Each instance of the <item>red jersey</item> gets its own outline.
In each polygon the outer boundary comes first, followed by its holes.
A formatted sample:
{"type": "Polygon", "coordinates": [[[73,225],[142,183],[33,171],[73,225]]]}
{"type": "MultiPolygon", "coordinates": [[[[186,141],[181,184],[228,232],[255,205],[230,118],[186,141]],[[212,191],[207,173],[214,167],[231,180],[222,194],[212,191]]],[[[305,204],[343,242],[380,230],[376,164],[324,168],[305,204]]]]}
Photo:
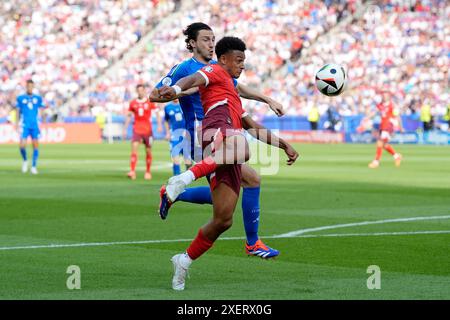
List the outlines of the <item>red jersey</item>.
{"type": "Polygon", "coordinates": [[[384,131],[388,131],[390,132],[394,131],[394,123],[396,119],[396,117],[394,114],[394,107],[392,103],[390,102],[383,102],[379,104],[378,103],[377,108],[381,115],[381,117],[380,130],[384,131]]]}
{"type": "Polygon", "coordinates": [[[143,100],[135,99],[130,102],[129,107],[129,111],[134,114],[134,122],[133,131],[138,134],[148,135],[152,132],[151,117],[151,110],[155,109],[155,104],[150,102],[148,99],[143,100]]]}
{"type": "Polygon", "coordinates": [[[217,64],[209,65],[202,68],[198,72],[205,78],[206,82],[205,86],[200,86],[199,89],[200,97],[205,115],[206,117],[209,111],[217,107],[225,107],[229,109],[229,111],[233,127],[237,129],[242,129],[242,122],[241,118],[244,113],[239,95],[234,83],[234,79],[229,75],[227,71],[217,64]]]}

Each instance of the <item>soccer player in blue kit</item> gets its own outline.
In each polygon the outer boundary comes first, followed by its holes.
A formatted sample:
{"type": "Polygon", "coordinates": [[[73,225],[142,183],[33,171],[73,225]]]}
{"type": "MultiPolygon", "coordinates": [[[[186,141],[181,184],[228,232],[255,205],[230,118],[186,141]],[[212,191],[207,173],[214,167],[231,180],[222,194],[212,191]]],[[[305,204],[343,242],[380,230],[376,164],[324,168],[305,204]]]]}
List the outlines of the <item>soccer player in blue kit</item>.
{"type": "Polygon", "coordinates": [[[31,79],[26,81],[26,93],[21,95],[16,98],[16,107],[18,110],[17,124],[16,124],[20,134],[20,152],[23,160],[22,171],[25,174],[28,170],[28,165],[26,148],[28,136],[31,136],[33,148],[32,164],[31,171],[32,174],[38,174],[37,167],[37,162],[39,155],[39,143],[38,141],[40,132],[38,120],[39,114],[39,109],[44,108],[43,100],[41,96],[33,93],[34,83],[31,79]]]}
{"type": "MultiPolygon", "coordinates": [[[[208,64],[215,63],[212,59],[214,53],[215,37],[211,28],[203,23],[197,22],[189,25],[183,33],[186,37],[185,41],[187,49],[194,54],[191,58],[173,67],[167,75],[161,79],[149,96],[151,102],[168,102],[159,96],[158,89],[165,85],[173,85],[180,79],[196,72],[208,64]]],[[[242,182],[243,190],[242,203],[243,217],[246,236],[245,250],[248,255],[258,256],[265,259],[279,256],[279,251],[269,247],[260,240],[258,234],[260,210],[260,177],[257,172],[246,164],[242,164],[242,182]]],[[[204,117],[203,108],[197,90],[190,89],[177,95],[185,118],[185,128],[190,141],[191,157],[194,161],[199,161],[203,158],[200,143],[195,142],[197,136],[196,131],[204,117]]],[[[257,91],[235,81],[235,85],[240,97],[267,103],[272,110],[279,116],[283,115],[283,108],[281,104],[257,91]]],[[[211,191],[209,186],[187,188],[175,201],[179,201],[203,204],[212,204],[211,191]]],[[[168,199],[163,185],[160,191],[160,202],[159,213],[162,220],[167,217],[169,208],[173,205],[168,199]]]]}
{"type": "Polygon", "coordinates": [[[181,173],[180,162],[180,156],[182,155],[184,158],[184,162],[187,170],[191,165],[192,167],[192,162],[189,154],[184,152],[185,149],[183,144],[185,143],[186,139],[184,138],[185,132],[185,122],[184,118],[183,113],[179,104],[174,100],[166,105],[164,109],[164,115],[166,134],[166,139],[169,140],[171,157],[173,162],[173,175],[177,175],[181,173]]]}

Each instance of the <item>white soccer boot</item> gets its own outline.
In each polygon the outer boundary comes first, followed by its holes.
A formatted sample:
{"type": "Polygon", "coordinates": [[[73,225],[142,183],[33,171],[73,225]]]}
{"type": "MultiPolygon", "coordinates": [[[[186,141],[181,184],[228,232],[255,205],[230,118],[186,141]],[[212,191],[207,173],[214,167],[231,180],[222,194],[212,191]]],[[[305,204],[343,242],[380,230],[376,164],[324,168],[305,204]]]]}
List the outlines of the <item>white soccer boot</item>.
{"type": "Polygon", "coordinates": [[[189,170],[188,170],[183,173],[179,175],[171,177],[168,181],[166,188],[166,193],[168,198],[171,203],[175,202],[178,196],[185,190],[186,186],[193,182],[195,178],[193,173],[189,170]]]}
{"type": "Polygon", "coordinates": [[[25,173],[28,171],[28,165],[27,161],[23,161],[22,168],[22,172],[25,173]]]}
{"type": "Polygon", "coordinates": [[[189,256],[185,253],[181,253],[183,254],[178,254],[172,257],[171,260],[173,264],[174,268],[174,275],[172,281],[172,288],[175,290],[179,291],[184,290],[185,286],[185,281],[186,277],[188,274],[188,269],[192,261],[189,256]]]}

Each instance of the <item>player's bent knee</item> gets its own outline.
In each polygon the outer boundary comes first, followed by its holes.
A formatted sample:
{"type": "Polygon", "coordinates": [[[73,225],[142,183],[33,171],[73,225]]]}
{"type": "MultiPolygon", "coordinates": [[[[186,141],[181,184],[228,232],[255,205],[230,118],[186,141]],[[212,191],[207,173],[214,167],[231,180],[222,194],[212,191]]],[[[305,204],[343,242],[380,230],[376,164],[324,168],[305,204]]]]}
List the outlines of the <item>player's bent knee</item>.
{"type": "Polygon", "coordinates": [[[216,227],[218,231],[223,232],[224,232],[229,229],[232,225],[233,223],[233,219],[217,219],[215,222],[216,227]]]}
{"type": "Polygon", "coordinates": [[[261,183],[261,178],[259,174],[252,168],[246,165],[242,165],[242,185],[245,187],[259,187],[261,183]]]}

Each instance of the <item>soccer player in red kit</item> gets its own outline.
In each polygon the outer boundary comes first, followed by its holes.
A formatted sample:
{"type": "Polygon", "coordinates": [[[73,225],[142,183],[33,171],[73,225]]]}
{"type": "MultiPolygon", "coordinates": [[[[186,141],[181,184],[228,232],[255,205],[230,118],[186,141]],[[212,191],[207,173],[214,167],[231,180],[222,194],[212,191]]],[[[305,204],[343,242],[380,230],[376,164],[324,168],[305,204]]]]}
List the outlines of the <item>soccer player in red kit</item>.
{"type": "Polygon", "coordinates": [[[368,165],[371,169],[378,168],[383,150],[383,149],[389,152],[394,158],[396,167],[400,166],[402,159],[402,155],[396,152],[389,142],[396,126],[399,126],[400,131],[404,131],[401,125],[401,119],[398,114],[391,101],[389,92],[384,91],[382,96],[382,100],[377,106],[377,108],[380,113],[381,117],[381,121],[379,131],[379,136],[377,142],[377,146],[375,159],[368,165]]]}
{"type": "Polygon", "coordinates": [[[172,99],[181,92],[198,86],[205,117],[202,122],[202,131],[200,139],[203,152],[203,160],[197,163],[184,173],[170,178],[166,190],[167,196],[171,202],[193,181],[210,174],[210,181],[213,206],[213,218],[199,230],[197,235],[185,252],[171,257],[175,270],[171,286],[176,290],[184,290],[187,270],[192,262],[211,248],[216,239],[232,225],[233,214],[239,197],[241,182],[241,165],[249,159],[249,147],[242,129],[253,129],[249,133],[266,143],[282,148],[288,157],[288,165],[293,164],[299,155],[288,143],[269,132],[264,133],[265,128],[255,124],[243,110],[239,95],[234,83],[244,69],[245,52],[246,48],[244,41],[234,37],[225,37],[216,44],[217,64],[205,66],[198,71],[177,81],[172,87],[164,86],[159,89],[159,95],[163,98],[172,99]]]}
{"type": "MultiPolygon", "coordinates": [[[[126,132],[131,121],[132,117],[134,117],[133,133],[132,140],[132,148],[130,160],[130,171],[127,176],[134,181],[136,178],[136,171],[135,171],[138,158],[138,151],[139,143],[144,143],[146,150],[146,171],[143,179],[149,180],[152,178],[151,174],[152,152],[151,154],[152,138],[152,127],[151,120],[152,110],[155,109],[155,104],[149,101],[146,95],[145,86],[139,83],[136,87],[138,97],[130,102],[127,117],[125,123],[123,137],[126,138],[126,132]]],[[[159,114],[157,112],[158,124],[160,123],[159,114]]]]}

